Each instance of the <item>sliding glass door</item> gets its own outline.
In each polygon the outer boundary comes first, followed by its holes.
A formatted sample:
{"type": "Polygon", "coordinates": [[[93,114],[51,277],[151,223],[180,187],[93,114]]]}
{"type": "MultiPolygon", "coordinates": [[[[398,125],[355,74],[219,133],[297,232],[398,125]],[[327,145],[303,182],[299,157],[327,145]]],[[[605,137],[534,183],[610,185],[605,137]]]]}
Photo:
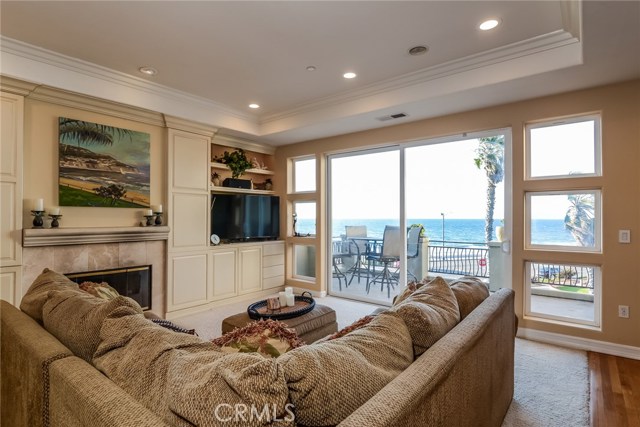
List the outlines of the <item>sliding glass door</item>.
{"type": "Polygon", "coordinates": [[[387,149],[332,155],[328,160],[330,252],[331,268],[329,294],[390,305],[393,298],[409,282],[440,276],[452,280],[465,275],[475,276],[489,282],[490,276],[505,287],[504,278],[510,278],[509,236],[510,218],[505,209],[505,181],[510,185],[508,150],[511,136],[506,132],[492,132],[469,136],[417,142],[387,149]]]}

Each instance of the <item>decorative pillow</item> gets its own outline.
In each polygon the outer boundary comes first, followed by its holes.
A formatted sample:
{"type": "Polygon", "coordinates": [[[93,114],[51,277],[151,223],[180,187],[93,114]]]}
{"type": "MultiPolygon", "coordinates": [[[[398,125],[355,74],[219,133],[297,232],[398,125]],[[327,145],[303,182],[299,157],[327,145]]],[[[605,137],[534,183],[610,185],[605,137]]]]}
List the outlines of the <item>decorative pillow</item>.
{"type": "Polygon", "coordinates": [[[349,333],[361,328],[369,324],[375,317],[375,315],[368,315],[361,318],[352,324],[331,335],[329,335],[325,340],[331,340],[345,336],[349,333]]]}
{"type": "Polygon", "coordinates": [[[295,407],[296,424],[308,426],[326,426],[338,424],[377,393],[413,362],[413,350],[410,333],[402,320],[395,313],[385,312],[377,316],[365,327],[355,330],[339,339],[318,342],[295,349],[274,360],[284,373],[289,392],[290,401],[295,407]]]}
{"type": "Polygon", "coordinates": [[[454,293],[442,277],[437,277],[430,282],[422,286],[404,301],[389,310],[398,314],[404,321],[412,337],[414,352],[416,358],[454,327],[461,320],[458,305],[454,293]]]}
{"type": "Polygon", "coordinates": [[[120,314],[142,314],[142,309],[135,301],[127,297],[119,296],[109,301],[98,298],[77,289],[67,289],[49,291],[49,296],[43,307],[43,323],[45,328],[79,357],[90,363],[100,341],[100,329],[105,318],[113,312],[120,310],[120,314]]]}
{"type": "Polygon", "coordinates": [[[78,284],[72,281],[65,276],[52,270],[45,268],[43,271],[34,281],[27,292],[21,300],[20,309],[35,320],[42,324],[43,316],[42,311],[50,290],[79,289],[78,284]]]}
{"type": "Polygon", "coordinates": [[[183,328],[179,326],[168,320],[160,319],[152,319],[154,318],[148,320],[150,320],[154,323],[172,331],[197,336],[195,329],[189,329],[183,328]]]}
{"type": "Polygon", "coordinates": [[[260,319],[262,320],[252,322],[242,328],[237,328],[216,339],[212,340],[213,344],[221,347],[223,352],[230,353],[250,353],[254,352],[268,358],[271,357],[275,358],[293,349],[305,344],[300,340],[295,331],[287,327],[284,323],[270,319],[260,319]]]}
{"type": "Polygon", "coordinates": [[[460,315],[460,320],[464,319],[472,311],[489,296],[489,291],[486,284],[476,277],[464,276],[452,283],[450,286],[455,296],[458,303],[460,315]]]}
{"type": "Polygon", "coordinates": [[[394,306],[399,304],[403,301],[405,300],[417,290],[421,285],[422,284],[417,282],[413,281],[409,283],[408,283],[406,288],[399,294],[395,297],[394,296],[393,304],[394,306]]]}
{"type": "Polygon", "coordinates": [[[79,288],[84,291],[99,298],[107,300],[111,300],[120,295],[115,289],[105,282],[98,283],[86,281],[79,285],[79,288]]]}

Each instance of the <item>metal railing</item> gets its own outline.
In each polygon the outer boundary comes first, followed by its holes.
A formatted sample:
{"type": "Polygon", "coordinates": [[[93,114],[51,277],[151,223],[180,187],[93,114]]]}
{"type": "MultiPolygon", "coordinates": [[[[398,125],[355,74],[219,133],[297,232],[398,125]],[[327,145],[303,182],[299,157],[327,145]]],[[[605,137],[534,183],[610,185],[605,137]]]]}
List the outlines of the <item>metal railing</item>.
{"type": "Polygon", "coordinates": [[[593,289],[594,285],[594,268],[586,266],[564,265],[537,263],[531,263],[531,284],[575,287],[593,289]]]}
{"type": "Polygon", "coordinates": [[[466,275],[489,278],[488,248],[485,243],[469,242],[464,242],[429,240],[429,272],[447,274],[466,275]]]}

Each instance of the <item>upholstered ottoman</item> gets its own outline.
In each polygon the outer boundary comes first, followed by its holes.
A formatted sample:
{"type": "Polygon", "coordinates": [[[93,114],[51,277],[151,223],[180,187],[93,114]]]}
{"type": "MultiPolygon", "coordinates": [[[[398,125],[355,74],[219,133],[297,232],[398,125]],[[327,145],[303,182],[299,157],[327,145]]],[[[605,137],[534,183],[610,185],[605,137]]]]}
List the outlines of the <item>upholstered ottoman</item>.
{"type": "MultiPolygon", "coordinates": [[[[313,342],[337,331],[336,313],[332,308],[322,305],[316,304],[312,311],[301,316],[289,319],[282,320],[288,327],[294,329],[300,338],[308,344],[313,342]]],[[[232,331],[233,329],[243,327],[252,321],[246,311],[229,317],[223,320],[222,329],[222,334],[232,331]]]]}

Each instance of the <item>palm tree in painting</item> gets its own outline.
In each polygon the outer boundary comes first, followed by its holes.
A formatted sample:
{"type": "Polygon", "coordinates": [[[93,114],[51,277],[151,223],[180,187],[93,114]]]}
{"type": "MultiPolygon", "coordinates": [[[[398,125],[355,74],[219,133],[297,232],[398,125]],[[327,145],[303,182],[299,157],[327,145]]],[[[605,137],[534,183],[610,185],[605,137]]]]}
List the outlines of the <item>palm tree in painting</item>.
{"type": "Polygon", "coordinates": [[[592,194],[575,194],[567,196],[570,204],[564,219],[565,228],[569,230],[578,243],[583,246],[594,246],[594,198],[592,194]]]}
{"type": "Polygon", "coordinates": [[[487,178],[487,201],[485,223],[485,238],[487,242],[491,241],[494,229],[493,222],[495,205],[496,187],[504,178],[504,136],[500,135],[491,137],[479,138],[479,145],[475,152],[477,156],[474,160],[477,167],[484,170],[487,178]]]}
{"type": "Polygon", "coordinates": [[[75,142],[79,147],[81,144],[88,145],[113,145],[113,135],[115,134],[121,137],[128,136],[131,140],[132,131],[115,127],[94,123],[60,117],[59,120],[59,132],[60,142],[75,142]]]}

